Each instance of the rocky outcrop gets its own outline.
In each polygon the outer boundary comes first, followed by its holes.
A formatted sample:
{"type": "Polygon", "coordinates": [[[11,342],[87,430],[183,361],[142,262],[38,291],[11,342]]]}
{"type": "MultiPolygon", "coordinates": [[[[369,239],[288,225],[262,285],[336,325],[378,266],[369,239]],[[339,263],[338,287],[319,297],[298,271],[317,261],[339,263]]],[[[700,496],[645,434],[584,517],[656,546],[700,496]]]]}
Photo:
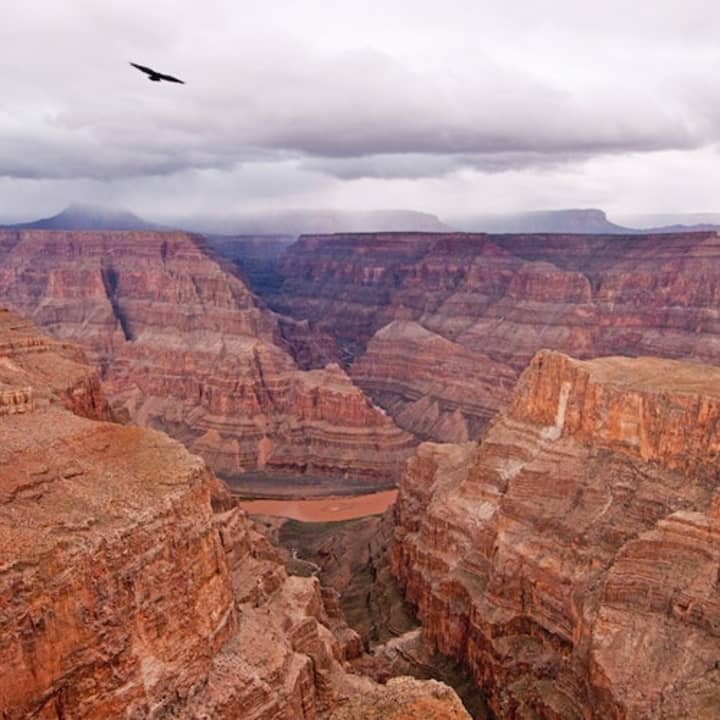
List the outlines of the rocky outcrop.
{"type": "Polygon", "coordinates": [[[720,348],[716,310],[720,289],[720,235],[712,232],[652,235],[515,235],[386,233],[304,237],[288,249],[278,268],[285,282],[266,296],[270,305],[333,335],[348,355],[355,358],[350,375],[404,427],[430,439],[459,441],[477,438],[482,425],[509,399],[513,382],[539,349],[549,348],[583,358],[617,354],[632,356],[648,355],[713,363],[720,361],[720,348]],[[478,383],[471,390],[468,375],[478,383]],[[428,333],[422,338],[417,323],[428,333]]]}
{"type": "MultiPolygon", "coordinates": [[[[160,432],[96,420],[72,413],[62,393],[75,386],[79,372],[92,373],[75,358],[68,360],[69,346],[42,338],[9,312],[0,313],[0,372],[5,393],[27,394],[36,401],[23,412],[0,415],[0,667],[0,714],[4,720],[82,718],[156,718],[278,720],[320,720],[346,704],[349,718],[364,718],[385,691],[370,680],[346,673],[344,662],[359,651],[358,637],[345,625],[342,615],[315,578],[288,577],[273,548],[255,529],[202,460],[160,432]]],[[[426,684],[412,689],[434,707],[457,707],[457,699],[449,689],[426,684]]],[[[72,408],[83,413],[89,406],[82,402],[72,408]]]]}
{"type": "Polygon", "coordinates": [[[37,231],[0,231],[0,299],[27,314],[56,337],[82,343],[103,370],[106,391],[118,416],[167,432],[207,458],[215,470],[229,476],[265,469],[342,477],[351,476],[373,486],[391,486],[414,441],[368,400],[337,367],[301,372],[293,354],[305,368],[328,359],[333,349],[305,323],[280,318],[261,305],[242,280],[209,255],[199,238],[180,232],[67,232],[37,231]]]}
{"type": "Polygon", "coordinates": [[[554,352],[540,352],[522,376],[508,408],[491,422],[480,445],[422,445],[406,468],[397,505],[393,568],[409,600],[416,604],[426,639],[441,651],[465,662],[499,718],[656,720],[713,718],[720,706],[720,511],[720,483],[715,465],[720,442],[720,369],[660,359],[604,358],[582,362],[554,352]]]}
{"type": "Polygon", "coordinates": [[[268,373],[265,388],[268,395],[265,405],[272,408],[272,415],[257,417],[262,411],[262,404],[253,412],[244,411],[248,420],[241,426],[243,408],[228,407],[228,403],[215,415],[207,415],[202,426],[209,428],[191,443],[191,447],[206,458],[217,471],[229,477],[246,470],[256,469],[284,473],[301,472],[310,476],[327,476],[365,479],[367,486],[385,486],[398,476],[401,462],[412,453],[413,443],[410,436],[398,428],[388,416],[369,401],[337,364],[330,364],[324,369],[304,372],[275,370],[274,376],[268,373]]]}
{"type": "Polygon", "coordinates": [[[381,685],[342,706],[332,714],[331,720],[395,720],[471,720],[469,716],[453,691],[445,685],[432,680],[423,682],[406,677],[391,679],[386,685],[381,685]]]}
{"type": "Polygon", "coordinates": [[[383,407],[388,409],[399,426],[424,439],[435,439],[446,442],[466,441],[477,436],[504,399],[515,381],[515,372],[505,364],[494,362],[485,355],[467,350],[463,346],[425,328],[415,321],[395,320],[376,333],[370,341],[366,351],[352,366],[352,378],[383,407]]]}
{"type": "Polygon", "coordinates": [[[90,367],[82,350],[73,344],[56,341],[41,335],[31,322],[5,308],[0,307],[0,415],[27,413],[50,404],[61,405],[79,415],[94,419],[111,419],[110,409],[103,393],[97,372],[90,367]]]}

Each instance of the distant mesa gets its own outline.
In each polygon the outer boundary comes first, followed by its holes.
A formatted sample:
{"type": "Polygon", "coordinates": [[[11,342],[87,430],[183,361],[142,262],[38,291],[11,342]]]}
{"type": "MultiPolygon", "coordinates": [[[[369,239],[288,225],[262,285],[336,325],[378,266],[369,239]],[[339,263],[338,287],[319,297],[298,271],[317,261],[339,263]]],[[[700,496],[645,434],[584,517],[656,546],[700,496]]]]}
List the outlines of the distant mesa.
{"type": "Polygon", "coordinates": [[[465,232],[563,234],[622,234],[661,233],[716,230],[720,228],[720,214],[627,216],[628,225],[617,224],[609,220],[605,211],[593,208],[587,209],[566,209],[500,214],[482,214],[471,216],[461,216],[450,219],[450,224],[465,232]]]}
{"type": "Polygon", "coordinates": [[[463,230],[481,232],[504,233],[585,233],[592,234],[627,233],[628,229],[609,221],[605,212],[599,209],[568,209],[563,210],[528,212],[509,214],[488,214],[458,220],[455,224],[463,230]]]}
{"type": "Polygon", "coordinates": [[[130,211],[99,206],[78,204],[72,204],[58,214],[36,220],[7,226],[16,229],[84,230],[140,230],[157,231],[169,228],[144,220],[130,211]]]}

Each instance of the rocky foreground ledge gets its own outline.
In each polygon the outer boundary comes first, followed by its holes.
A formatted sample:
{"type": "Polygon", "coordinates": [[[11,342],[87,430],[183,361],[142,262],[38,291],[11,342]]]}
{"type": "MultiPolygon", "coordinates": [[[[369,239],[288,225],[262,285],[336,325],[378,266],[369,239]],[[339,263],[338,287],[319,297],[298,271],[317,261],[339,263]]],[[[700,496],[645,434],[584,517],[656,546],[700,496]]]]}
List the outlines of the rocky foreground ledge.
{"type": "Polygon", "coordinates": [[[404,473],[397,507],[393,567],[408,599],[416,604],[426,638],[444,653],[462,660],[485,691],[498,718],[558,720],[710,720],[720,713],[720,480],[716,463],[720,446],[720,369],[657,359],[606,358],[583,362],[545,350],[537,354],[519,381],[510,405],[490,425],[480,444],[422,445],[404,473]]]}
{"type": "MultiPolygon", "coordinates": [[[[201,459],[160,432],[106,422],[107,409],[94,373],[74,346],[45,339],[17,315],[0,310],[0,614],[0,716],[3,720],[141,718],[277,720],[372,717],[373,709],[384,703],[399,708],[402,698],[412,696],[413,707],[431,707],[438,717],[468,718],[451,689],[436,684],[402,680],[385,687],[346,671],[346,661],[362,651],[357,634],[346,626],[334,595],[322,589],[315,578],[288,577],[274,550],[238,508],[201,459]]],[[[398,720],[417,716],[398,714],[398,720]]]]}

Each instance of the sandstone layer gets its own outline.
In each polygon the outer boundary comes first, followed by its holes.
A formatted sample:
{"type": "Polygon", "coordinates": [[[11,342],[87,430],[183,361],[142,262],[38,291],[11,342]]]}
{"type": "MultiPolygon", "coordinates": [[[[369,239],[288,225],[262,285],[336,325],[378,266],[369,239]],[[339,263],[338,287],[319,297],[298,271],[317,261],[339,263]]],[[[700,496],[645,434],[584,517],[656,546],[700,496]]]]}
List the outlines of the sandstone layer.
{"type": "Polygon", "coordinates": [[[111,413],[102,391],[100,380],[96,371],[90,367],[81,348],[70,343],[59,342],[42,335],[29,321],[5,308],[0,307],[0,415],[21,414],[32,412],[38,407],[45,407],[52,404],[63,406],[76,414],[96,419],[111,419],[111,413]]]}
{"type": "Polygon", "coordinates": [[[609,357],[583,362],[548,351],[538,353],[520,380],[508,408],[491,421],[481,444],[442,445],[423,444],[408,464],[397,504],[393,567],[408,599],[416,605],[426,639],[441,651],[462,661],[472,672],[498,718],[558,720],[711,720],[720,709],[720,483],[716,467],[720,441],[720,370],[715,367],[658,359],[609,357]]]}
{"type": "Polygon", "coordinates": [[[198,238],[182,232],[120,232],[0,231],[0,299],[27,315],[57,338],[82,343],[103,370],[105,389],[118,416],[167,432],[194,451],[203,453],[215,470],[227,476],[260,470],[359,478],[374,487],[393,484],[414,440],[368,400],[336,365],[305,372],[298,370],[326,360],[332,354],[321,336],[315,336],[306,323],[278,317],[259,302],[240,278],[211,256],[198,238]]]}
{"type": "Polygon", "coordinates": [[[332,714],[331,720],[395,720],[470,720],[470,717],[452,690],[445,685],[434,681],[421,682],[407,677],[391,679],[386,685],[382,685],[342,706],[332,714]]]}
{"type": "MultiPolygon", "coordinates": [[[[346,626],[334,595],[323,590],[315,578],[288,577],[273,548],[261,536],[201,459],[159,431],[102,421],[107,409],[99,392],[87,403],[92,384],[79,394],[79,379],[95,377],[76,349],[37,335],[27,323],[4,310],[0,315],[0,374],[5,412],[0,415],[0,668],[0,716],[5,720],[139,718],[206,720],[319,720],[344,707],[342,718],[368,718],[379,699],[394,692],[345,671],[345,661],[361,652],[359,637],[346,626]]],[[[411,683],[413,703],[434,708],[450,707],[457,717],[464,717],[454,694],[448,688],[400,680],[397,696],[411,683]]]]}
{"type": "Polygon", "coordinates": [[[509,399],[514,382],[538,349],[549,348],[583,358],[617,354],[632,356],[648,355],[713,363],[720,362],[720,236],[713,232],[651,235],[518,235],[387,233],[303,237],[286,252],[278,268],[285,281],[266,295],[269,304],[334,336],[350,358],[355,358],[350,375],[405,428],[425,437],[443,441],[475,439],[486,421],[509,399]]]}
{"type": "Polygon", "coordinates": [[[352,366],[352,377],[359,385],[393,416],[398,425],[423,439],[433,439],[445,442],[463,442],[476,437],[504,400],[515,381],[515,374],[506,364],[493,362],[487,355],[471,351],[414,321],[395,320],[377,332],[370,341],[366,351],[352,366]]]}

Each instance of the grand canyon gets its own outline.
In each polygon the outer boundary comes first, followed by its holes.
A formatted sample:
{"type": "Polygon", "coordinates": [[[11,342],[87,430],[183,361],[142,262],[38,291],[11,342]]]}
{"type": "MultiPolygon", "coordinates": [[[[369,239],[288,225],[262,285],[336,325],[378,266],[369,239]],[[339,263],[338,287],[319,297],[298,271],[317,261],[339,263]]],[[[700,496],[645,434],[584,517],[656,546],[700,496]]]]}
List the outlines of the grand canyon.
{"type": "Polygon", "coordinates": [[[393,232],[306,235],[296,239],[202,236],[177,230],[0,229],[0,548],[0,658],[7,671],[0,682],[0,718],[337,718],[483,718],[535,720],[712,720],[720,707],[720,365],[720,234],[713,232],[596,235],[393,232]],[[327,508],[397,488],[396,502],[342,517],[344,521],[305,523],[246,513],[247,499],[333,498],[327,508]]]}

